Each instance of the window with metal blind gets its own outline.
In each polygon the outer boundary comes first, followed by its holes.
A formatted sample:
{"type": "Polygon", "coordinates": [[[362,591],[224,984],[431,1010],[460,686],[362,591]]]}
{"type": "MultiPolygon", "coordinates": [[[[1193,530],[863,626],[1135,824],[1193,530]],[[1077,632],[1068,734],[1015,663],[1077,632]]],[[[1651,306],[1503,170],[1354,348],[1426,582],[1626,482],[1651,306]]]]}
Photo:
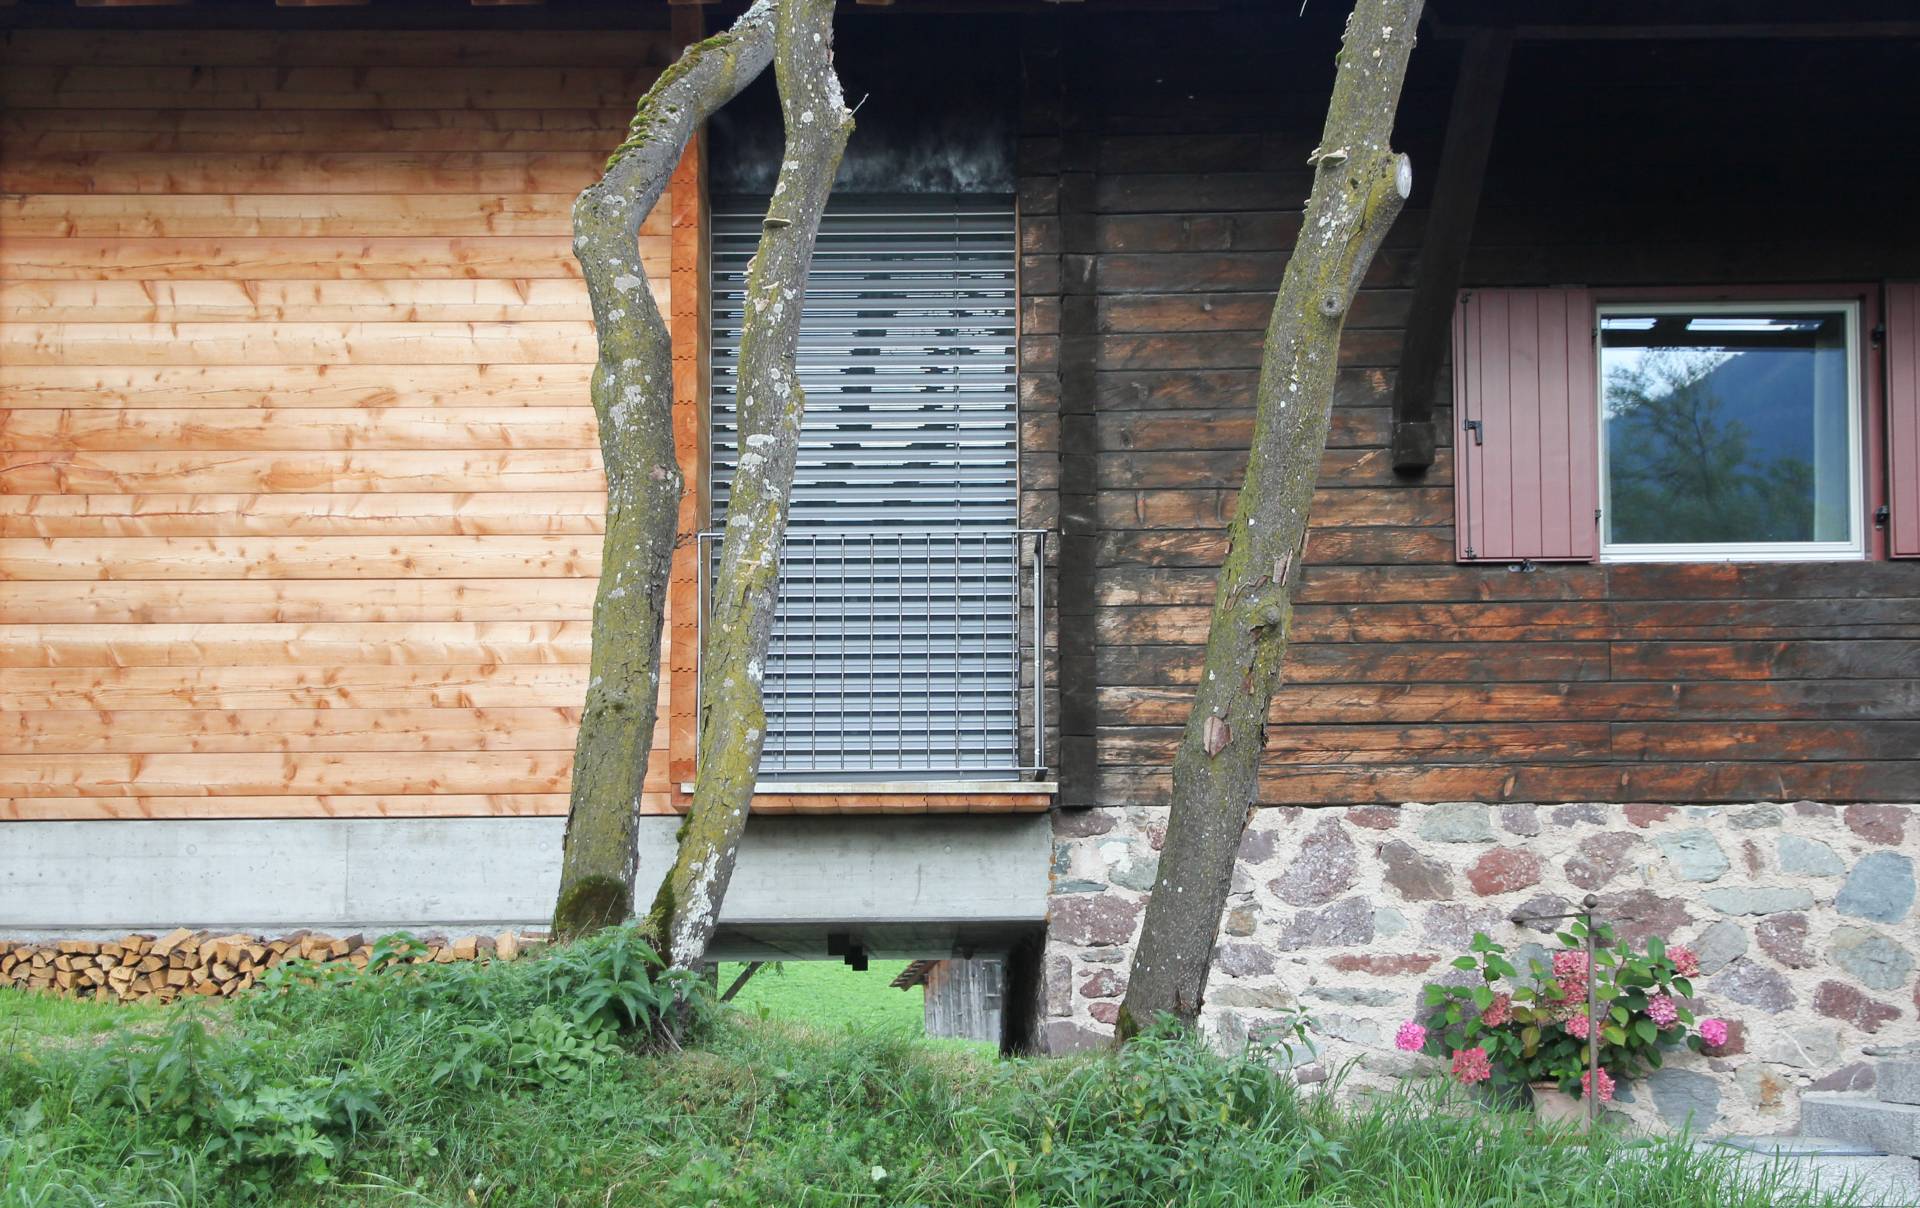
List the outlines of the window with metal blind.
{"type": "MultiPolygon", "coordinates": [[[[1011,776],[1038,763],[1021,742],[1023,532],[1017,527],[1016,250],[1013,201],[996,196],[836,197],[823,220],[806,292],[797,363],[806,406],[774,634],[763,683],[769,721],[762,777],[1011,776]]],[[[712,209],[711,493],[714,531],[721,530],[738,450],[736,379],[747,265],[756,247],[764,201],[721,198],[712,209]]]]}

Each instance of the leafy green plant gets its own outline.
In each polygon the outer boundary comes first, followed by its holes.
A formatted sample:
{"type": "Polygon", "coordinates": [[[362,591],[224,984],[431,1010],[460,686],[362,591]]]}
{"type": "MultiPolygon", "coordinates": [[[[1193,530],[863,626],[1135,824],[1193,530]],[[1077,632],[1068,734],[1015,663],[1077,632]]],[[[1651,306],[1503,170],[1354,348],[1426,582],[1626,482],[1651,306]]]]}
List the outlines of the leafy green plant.
{"type": "Polygon", "coordinates": [[[1619,940],[1605,924],[1594,927],[1591,965],[1587,956],[1587,926],[1577,920],[1557,936],[1562,948],[1549,963],[1533,960],[1525,978],[1506,957],[1506,948],[1477,932],[1467,954],[1453,960],[1454,968],[1478,975],[1468,986],[1431,984],[1424,989],[1425,1022],[1410,1021],[1399,1030],[1398,1047],[1450,1059],[1453,1078],[1464,1084],[1486,1083],[1499,1092],[1527,1083],[1551,1082],[1570,1094],[1583,1095],[1587,1088],[1590,1032],[1598,1026],[1597,1095],[1603,1101],[1610,1099],[1617,1079],[1641,1077],[1662,1065],[1664,1051],[1686,1043],[1697,1051],[1725,1041],[1725,1024],[1712,1019],[1697,1022],[1690,1005],[1698,959],[1690,950],[1650,936],[1643,950],[1619,940]]]}
{"type": "Polygon", "coordinates": [[[563,1004],[580,1022],[595,1021],[617,1032],[665,1035],[683,1026],[683,1015],[704,1023],[710,999],[705,984],[689,971],[669,969],[633,925],[609,928],[587,940],[559,950],[545,962],[549,1000],[563,1004]]]}
{"type": "Polygon", "coordinates": [[[222,1168],[233,1168],[244,1181],[291,1168],[302,1182],[328,1183],[346,1143],[379,1115],[379,1092],[352,1069],[279,1082],[258,1073],[272,1064],[262,1060],[258,1045],[220,1044],[198,1016],[186,1015],[158,1038],[132,1037],[115,1053],[108,1078],[95,1089],[99,1100],[139,1112],[176,1151],[191,1147],[222,1168]]]}

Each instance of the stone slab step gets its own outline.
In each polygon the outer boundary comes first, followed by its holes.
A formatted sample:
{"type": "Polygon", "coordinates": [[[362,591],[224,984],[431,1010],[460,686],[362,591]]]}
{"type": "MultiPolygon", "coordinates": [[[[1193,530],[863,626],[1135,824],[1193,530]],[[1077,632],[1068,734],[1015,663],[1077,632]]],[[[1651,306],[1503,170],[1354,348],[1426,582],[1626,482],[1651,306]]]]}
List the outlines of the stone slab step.
{"type": "Polygon", "coordinates": [[[1783,1192],[1795,1190],[1838,1197],[1849,1208],[1913,1208],[1920,1203],[1920,1161],[1888,1154],[1875,1147],[1830,1139],[1801,1136],[1733,1136],[1695,1143],[1697,1148],[1722,1153],[1732,1150],[1738,1163],[1758,1182],[1783,1192]]]}
{"type": "Polygon", "coordinates": [[[1875,1066],[1876,1080],[1876,1097],[1886,1103],[1908,1105],[1920,1105],[1920,1060],[1908,1061],[1881,1061],[1875,1066]]]}
{"type": "Polygon", "coordinates": [[[1884,1102],[1872,1096],[1851,1094],[1807,1094],[1802,1097],[1801,1130],[1807,1136],[1832,1138],[1871,1146],[1909,1158],[1920,1157],[1920,1106],[1884,1102]]]}

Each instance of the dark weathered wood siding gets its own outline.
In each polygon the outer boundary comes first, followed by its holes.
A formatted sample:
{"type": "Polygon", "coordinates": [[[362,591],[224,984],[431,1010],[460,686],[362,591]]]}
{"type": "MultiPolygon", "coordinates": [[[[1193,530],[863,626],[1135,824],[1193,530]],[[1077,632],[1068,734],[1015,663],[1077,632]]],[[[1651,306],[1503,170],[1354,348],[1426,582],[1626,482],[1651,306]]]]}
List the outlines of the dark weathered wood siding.
{"type": "MultiPolygon", "coordinates": [[[[1920,574],[1901,564],[1460,566],[1455,557],[1450,447],[1423,479],[1395,479],[1387,457],[1388,405],[1424,215],[1413,210],[1378,259],[1352,315],[1287,680],[1273,707],[1261,801],[1272,804],[1470,799],[1706,802],[1769,799],[1913,799],[1920,780],[1920,574]]],[[[1065,805],[1163,803],[1246,445],[1262,328],[1299,218],[1339,14],[1309,12],[1304,20],[1222,16],[1036,21],[1026,31],[1028,94],[1023,143],[1024,361],[1029,519],[1061,525],[1061,797],[1065,805]]],[[[1528,44],[1518,47],[1467,278],[1478,285],[1855,281],[1920,275],[1912,231],[1889,226],[1889,196],[1920,197],[1914,165],[1899,163],[1869,198],[1837,186],[1834,165],[1920,132],[1920,101],[1899,85],[1915,46],[1852,41],[1528,44]]],[[[1423,45],[1403,108],[1401,141],[1422,165],[1434,163],[1456,46],[1423,45]]]]}

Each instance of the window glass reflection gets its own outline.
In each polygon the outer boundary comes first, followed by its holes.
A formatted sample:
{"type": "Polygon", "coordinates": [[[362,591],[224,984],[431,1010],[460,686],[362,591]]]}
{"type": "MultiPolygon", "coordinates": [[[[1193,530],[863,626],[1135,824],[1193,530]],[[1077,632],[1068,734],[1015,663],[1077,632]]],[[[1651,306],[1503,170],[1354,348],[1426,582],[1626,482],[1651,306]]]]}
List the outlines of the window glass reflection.
{"type": "Polygon", "coordinates": [[[1603,533],[1611,545],[1758,544],[1850,541],[1854,496],[1845,310],[1782,308],[1765,311],[1648,309],[1644,311],[1610,310],[1601,316],[1602,428],[1608,481],[1603,533]]]}

